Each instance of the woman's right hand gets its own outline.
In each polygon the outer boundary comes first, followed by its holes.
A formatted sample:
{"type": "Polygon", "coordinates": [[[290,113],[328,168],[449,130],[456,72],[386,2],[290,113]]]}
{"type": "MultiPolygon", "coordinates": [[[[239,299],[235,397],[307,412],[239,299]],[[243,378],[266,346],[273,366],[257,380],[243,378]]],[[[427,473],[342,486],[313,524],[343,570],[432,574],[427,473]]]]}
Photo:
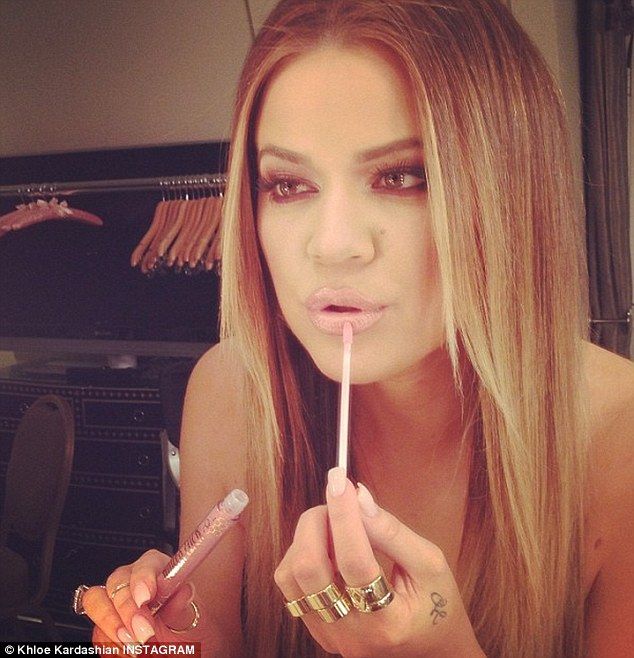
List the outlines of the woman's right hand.
{"type": "Polygon", "coordinates": [[[213,653],[219,635],[200,601],[195,601],[200,613],[200,620],[195,627],[191,628],[195,610],[191,604],[195,597],[194,585],[190,582],[183,583],[169,600],[154,616],[147,606],[156,596],[156,579],[169,560],[169,556],[156,550],[149,550],[132,564],[121,566],[114,570],[107,579],[105,586],[93,586],[84,592],[82,601],[85,612],[95,624],[92,637],[93,643],[114,642],[118,644],[145,643],[149,640],[161,642],[204,642],[205,653],[213,653]],[[189,629],[182,632],[176,632],[172,629],[189,629]]]}

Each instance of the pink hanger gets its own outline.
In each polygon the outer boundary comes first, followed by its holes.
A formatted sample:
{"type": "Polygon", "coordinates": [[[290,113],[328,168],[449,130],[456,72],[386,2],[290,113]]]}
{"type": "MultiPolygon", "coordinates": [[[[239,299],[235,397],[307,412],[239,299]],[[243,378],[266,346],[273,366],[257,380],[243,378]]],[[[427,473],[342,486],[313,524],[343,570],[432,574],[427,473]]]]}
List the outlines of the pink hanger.
{"type": "Polygon", "coordinates": [[[0,217],[0,237],[9,232],[21,229],[47,220],[66,220],[77,221],[95,226],[103,226],[103,220],[92,213],[70,207],[66,201],[59,202],[57,198],[53,198],[49,201],[39,199],[30,203],[17,205],[16,210],[0,217]]]}

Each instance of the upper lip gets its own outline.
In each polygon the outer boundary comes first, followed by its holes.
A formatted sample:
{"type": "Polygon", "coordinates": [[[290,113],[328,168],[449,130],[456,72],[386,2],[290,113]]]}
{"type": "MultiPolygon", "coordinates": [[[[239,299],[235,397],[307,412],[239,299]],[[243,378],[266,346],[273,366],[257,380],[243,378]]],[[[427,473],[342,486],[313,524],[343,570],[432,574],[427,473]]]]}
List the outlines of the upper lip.
{"type": "Polygon", "coordinates": [[[306,302],[308,309],[314,311],[325,311],[329,306],[344,307],[348,307],[360,311],[377,311],[383,308],[382,305],[366,297],[356,290],[352,288],[343,288],[335,289],[324,287],[319,289],[310,295],[306,302]]]}

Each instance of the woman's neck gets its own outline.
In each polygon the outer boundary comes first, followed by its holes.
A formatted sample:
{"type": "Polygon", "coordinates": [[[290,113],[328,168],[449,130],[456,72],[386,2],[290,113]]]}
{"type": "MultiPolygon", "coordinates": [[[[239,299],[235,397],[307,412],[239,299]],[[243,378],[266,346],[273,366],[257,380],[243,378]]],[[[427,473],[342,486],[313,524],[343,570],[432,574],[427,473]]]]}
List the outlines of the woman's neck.
{"type": "MultiPolygon", "coordinates": [[[[456,388],[448,355],[444,350],[438,350],[427,357],[416,371],[393,381],[354,387],[352,400],[353,430],[351,441],[354,477],[369,487],[379,504],[390,511],[415,531],[441,547],[452,568],[457,568],[467,499],[471,453],[473,411],[475,407],[474,377],[470,368],[461,366],[464,398],[456,388]]],[[[390,568],[386,561],[384,569],[390,568]]]]}
{"type": "Polygon", "coordinates": [[[352,411],[354,440],[359,457],[371,455],[394,462],[419,466],[433,454],[437,458],[454,460],[458,448],[463,444],[462,440],[468,427],[468,411],[473,408],[473,379],[468,369],[462,368],[464,397],[457,390],[449,357],[445,349],[439,348],[428,356],[413,370],[389,381],[364,385],[354,386],[352,394],[352,411]]]}

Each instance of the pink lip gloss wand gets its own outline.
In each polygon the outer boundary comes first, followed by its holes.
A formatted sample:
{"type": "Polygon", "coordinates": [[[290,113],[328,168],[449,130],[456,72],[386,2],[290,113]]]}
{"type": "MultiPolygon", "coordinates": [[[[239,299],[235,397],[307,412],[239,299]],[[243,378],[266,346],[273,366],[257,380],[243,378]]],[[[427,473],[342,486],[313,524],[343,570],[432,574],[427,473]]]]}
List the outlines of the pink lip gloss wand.
{"type": "Polygon", "coordinates": [[[245,492],[239,489],[234,489],[221,501],[214,507],[177,551],[157,578],[157,595],[149,605],[151,613],[155,614],[171,597],[182,583],[186,581],[200,564],[215,547],[230,528],[236,524],[240,515],[249,502],[249,498],[245,492]]]}
{"type": "Polygon", "coordinates": [[[343,468],[347,476],[348,456],[349,422],[350,388],[351,352],[353,337],[353,332],[351,322],[345,322],[343,329],[343,351],[342,374],[340,397],[339,420],[338,449],[338,457],[337,466],[343,468]]]}

